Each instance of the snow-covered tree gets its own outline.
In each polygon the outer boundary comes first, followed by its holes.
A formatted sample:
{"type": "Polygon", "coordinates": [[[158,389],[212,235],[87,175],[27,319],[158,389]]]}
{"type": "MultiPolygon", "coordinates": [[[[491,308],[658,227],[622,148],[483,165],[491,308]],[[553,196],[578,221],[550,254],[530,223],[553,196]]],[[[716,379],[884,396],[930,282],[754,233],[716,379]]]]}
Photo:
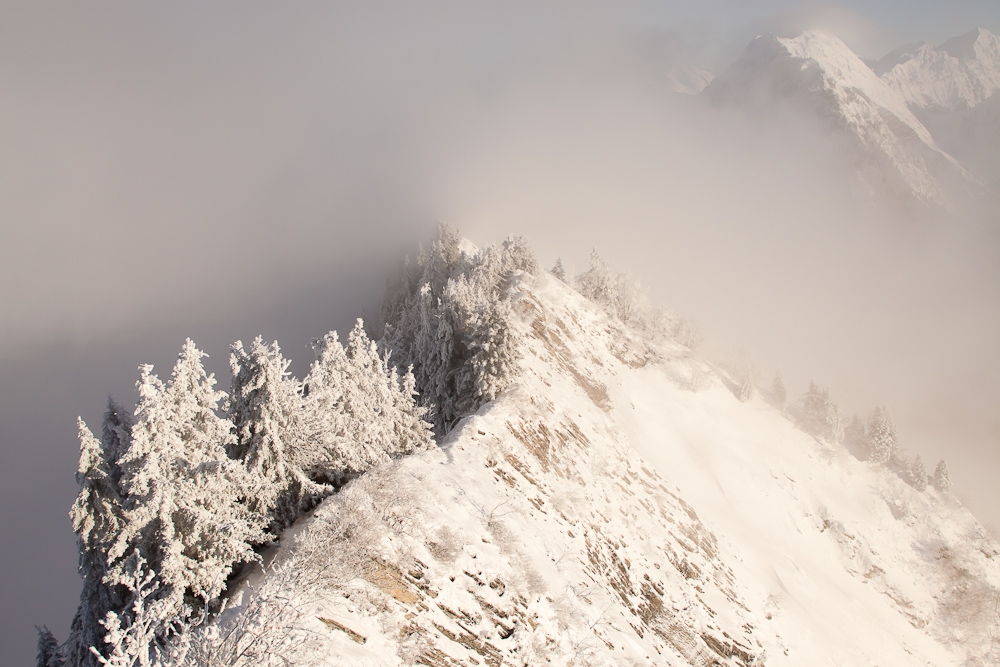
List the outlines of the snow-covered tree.
{"type": "Polygon", "coordinates": [[[165,385],[152,373],[152,366],[141,366],[138,402],[128,447],[121,457],[124,520],[108,550],[109,580],[123,586],[128,580],[126,555],[136,551],[161,582],[160,598],[176,617],[199,600],[210,600],[219,596],[234,565],[257,559],[252,546],[266,539],[253,515],[242,502],[252,491],[251,479],[242,466],[228,457],[224,445],[233,441],[228,422],[217,414],[223,394],[214,390],[215,378],[206,374],[201,362],[203,355],[190,340],[185,343],[169,383],[165,385]]]}
{"type": "Polygon", "coordinates": [[[787,400],[787,391],[784,382],[782,373],[777,371],[772,382],[771,393],[772,400],[776,406],[783,409],[785,407],[787,400]]]}
{"type": "Polygon", "coordinates": [[[301,420],[303,412],[298,384],[287,373],[288,362],[281,354],[276,342],[267,347],[258,336],[247,351],[239,340],[232,345],[230,363],[233,376],[229,407],[229,415],[236,438],[228,446],[230,457],[243,463],[250,475],[252,486],[245,497],[247,504],[259,523],[275,534],[290,524],[319,497],[329,492],[329,487],[311,482],[301,468],[306,438],[301,420]]]}
{"type": "Polygon", "coordinates": [[[754,379],[756,372],[754,363],[748,354],[742,353],[736,361],[730,364],[731,373],[732,377],[736,384],[735,394],[739,401],[746,403],[751,401],[756,395],[756,390],[754,379]]]}
{"type": "Polygon", "coordinates": [[[590,269],[576,277],[574,285],[581,294],[603,307],[626,324],[641,324],[647,314],[648,306],[639,281],[629,273],[617,270],[593,249],[590,258],[590,269]]]}
{"type": "Polygon", "coordinates": [[[845,428],[845,442],[858,447],[864,446],[866,441],[866,432],[864,422],[858,415],[854,415],[850,423],[845,428]]]}
{"type": "Polygon", "coordinates": [[[840,418],[838,406],[830,399],[828,390],[819,388],[815,381],[811,381],[809,388],[803,397],[802,420],[802,428],[812,434],[825,439],[830,442],[842,442],[844,433],[842,422],[840,418]]]}
{"type": "Polygon", "coordinates": [[[910,481],[916,490],[922,492],[926,490],[928,483],[926,468],[921,456],[917,455],[910,468],[910,481]]]}
{"type": "Polygon", "coordinates": [[[62,667],[64,664],[63,656],[60,654],[58,642],[48,628],[44,626],[41,628],[36,628],[38,632],[37,650],[36,667],[62,667]]]}
{"type": "Polygon", "coordinates": [[[949,471],[946,462],[942,459],[937,465],[935,471],[933,481],[936,488],[943,492],[951,488],[952,484],[949,471]]]}
{"type": "Polygon", "coordinates": [[[556,262],[551,271],[552,274],[558,279],[563,282],[567,282],[567,275],[565,269],[561,260],[561,258],[557,258],[556,262]]]}
{"type": "MultiPolygon", "coordinates": [[[[77,535],[79,554],[78,569],[84,581],[79,606],[72,623],[66,650],[69,663],[77,667],[94,663],[88,647],[102,644],[103,632],[100,622],[108,612],[120,610],[124,601],[117,586],[105,581],[109,568],[107,552],[121,532],[125,519],[122,502],[112,471],[118,467],[105,457],[114,449],[98,442],[84,422],[78,418],[78,428],[80,443],[80,458],[76,476],[80,490],[70,512],[73,529],[77,535]]],[[[105,435],[109,432],[107,414],[105,420],[105,435]]]]}
{"type": "Polygon", "coordinates": [[[395,368],[390,366],[388,356],[380,355],[376,345],[366,334],[360,318],[348,338],[346,348],[341,345],[335,331],[312,343],[318,357],[305,381],[305,408],[308,449],[304,466],[307,471],[332,480],[368,469],[393,457],[428,448],[433,444],[429,424],[422,419],[427,409],[416,404],[413,375],[408,371],[401,380],[395,368]]]}
{"type": "Polygon", "coordinates": [[[515,275],[537,272],[537,264],[525,240],[511,236],[499,246],[490,246],[474,253],[462,249],[460,240],[451,228],[441,227],[439,239],[418,259],[419,277],[411,270],[387,296],[384,308],[386,323],[382,346],[402,368],[411,367],[422,404],[432,409],[429,414],[439,433],[446,432],[456,420],[494,398],[510,384],[516,372],[519,344],[511,325],[511,299],[515,275]]]}
{"type": "Polygon", "coordinates": [[[869,417],[866,432],[866,438],[868,459],[876,463],[887,464],[893,459],[897,452],[896,435],[895,428],[887,409],[883,406],[878,406],[869,417]]]}
{"type": "Polygon", "coordinates": [[[101,623],[106,630],[102,652],[95,646],[90,648],[99,663],[108,667],[152,667],[161,663],[159,659],[163,652],[161,644],[164,639],[164,633],[178,623],[178,616],[172,604],[162,596],[163,587],[154,570],[149,568],[137,550],[127,559],[122,583],[128,590],[130,601],[127,612],[119,614],[109,611],[101,623]]]}

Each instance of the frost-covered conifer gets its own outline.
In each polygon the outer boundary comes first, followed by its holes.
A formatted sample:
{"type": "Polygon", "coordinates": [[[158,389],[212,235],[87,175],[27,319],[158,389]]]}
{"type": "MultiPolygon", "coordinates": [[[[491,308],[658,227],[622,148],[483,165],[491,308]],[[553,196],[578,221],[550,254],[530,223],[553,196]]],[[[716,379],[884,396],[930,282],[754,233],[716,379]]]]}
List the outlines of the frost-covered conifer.
{"type": "Polygon", "coordinates": [[[803,397],[802,422],[803,429],[812,434],[832,442],[842,442],[844,435],[844,430],[837,405],[831,400],[827,389],[821,389],[814,381],[810,381],[809,388],[803,397]]]}
{"type": "Polygon", "coordinates": [[[59,646],[57,641],[51,632],[47,627],[43,626],[42,628],[37,628],[38,632],[37,650],[36,667],[61,667],[65,664],[63,658],[59,652],[59,646]]]}
{"type": "Polygon", "coordinates": [[[84,422],[78,418],[78,427],[80,443],[80,459],[76,476],[80,491],[70,511],[71,522],[78,539],[79,558],[78,567],[83,583],[79,606],[72,623],[66,649],[69,664],[76,666],[92,664],[94,660],[88,648],[93,645],[102,645],[103,631],[100,622],[108,612],[120,610],[124,602],[117,587],[105,581],[109,568],[107,553],[121,531],[125,520],[121,499],[111,471],[118,467],[106,459],[109,449],[98,442],[84,422]]]}
{"type": "Polygon", "coordinates": [[[921,456],[917,455],[913,463],[910,467],[910,477],[911,483],[917,491],[922,492],[926,490],[928,483],[926,468],[921,456]]]}
{"type": "Polygon", "coordinates": [[[108,612],[101,623],[106,630],[102,650],[95,646],[91,650],[98,663],[107,667],[150,667],[161,664],[162,649],[160,644],[165,633],[181,623],[171,602],[161,596],[164,586],[154,570],[150,568],[137,550],[126,561],[122,581],[128,592],[130,600],[129,607],[122,613],[108,612]]]}
{"type": "Polygon", "coordinates": [[[851,421],[845,429],[845,441],[849,444],[856,446],[863,446],[866,441],[866,432],[864,423],[858,415],[854,415],[851,421]]]}
{"type": "Polygon", "coordinates": [[[561,260],[561,258],[557,258],[556,262],[551,271],[552,274],[558,279],[563,282],[567,282],[567,277],[565,269],[561,260]]]}
{"type": "Polygon", "coordinates": [[[771,393],[772,400],[776,406],[783,409],[787,401],[787,392],[781,371],[777,371],[772,382],[771,393]]]}
{"type": "MultiPolygon", "coordinates": [[[[183,569],[180,559],[180,546],[173,517],[178,510],[176,491],[172,473],[175,459],[181,455],[182,449],[172,423],[169,397],[166,388],[152,371],[152,365],[142,365],[137,386],[139,396],[129,446],[120,459],[123,472],[122,485],[125,497],[125,518],[108,552],[109,576],[117,585],[127,582],[126,555],[137,550],[153,569],[163,573],[167,581],[177,581],[183,569]]],[[[183,589],[167,592],[173,598],[176,614],[181,612],[183,589]]]]}
{"type": "Polygon", "coordinates": [[[871,413],[866,430],[866,441],[869,460],[884,465],[889,463],[897,453],[897,449],[895,428],[887,409],[880,405],[871,413]]]}
{"type": "Polygon", "coordinates": [[[135,550],[155,573],[162,586],[159,596],[176,617],[197,600],[210,600],[219,596],[234,565],[256,559],[252,545],[265,539],[252,514],[241,501],[251,493],[250,478],[240,464],[227,458],[224,445],[232,441],[228,422],[216,414],[224,394],[214,390],[215,378],[206,374],[201,363],[202,354],[189,339],[183,349],[167,386],[152,373],[152,366],[142,366],[135,422],[127,449],[122,456],[125,521],[108,551],[111,580],[123,585],[128,579],[125,556],[135,550]]]}
{"type": "Polygon", "coordinates": [[[934,486],[939,490],[943,492],[951,488],[952,484],[949,471],[946,463],[943,459],[937,464],[934,475],[934,486]]]}
{"type": "Polygon", "coordinates": [[[305,469],[330,479],[363,471],[392,457],[431,447],[430,425],[422,419],[427,409],[415,404],[412,373],[407,373],[401,381],[395,368],[390,368],[388,358],[380,355],[376,345],[367,335],[359,319],[344,348],[334,331],[313,343],[317,358],[305,383],[308,388],[305,404],[309,447],[305,469]]]}
{"type": "Polygon", "coordinates": [[[755,371],[752,363],[749,359],[745,359],[738,363],[734,372],[734,378],[737,383],[736,395],[739,400],[744,403],[750,402],[756,394],[756,389],[754,383],[754,377],[755,371]]]}
{"type": "Polygon", "coordinates": [[[627,272],[618,271],[598,254],[595,248],[591,253],[589,270],[577,276],[573,284],[581,294],[603,307],[626,324],[642,325],[647,315],[648,306],[639,281],[627,272]]]}
{"type": "Polygon", "coordinates": [[[401,280],[399,286],[387,296],[384,312],[388,314],[382,344],[403,368],[411,367],[422,404],[431,409],[430,415],[438,431],[444,433],[459,418],[492,399],[510,384],[516,373],[519,343],[511,325],[511,291],[515,274],[537,272],[537,264],[525,241],[518,237],[509,237],[499,246],[490,246],[471,255],[462,248],[458,236],[450,228],[441,227],[440,237],[418,261],[421,273],[417,281],[401,280]]]}
{"type": "Polygon", "coordinates": [[[229,444],[230,457],[241,461],[250,475],[252,485],[246,497],[247,504],[259,523],[274,533],[291,524],[316,498],[329,492],[329,488],[310,481],[300,467],[306,439],[301,419],[302,409],[297,382],[290,378],[287,369],[289,362],[283,358],[276,342],[267,347],[258,336],[247,351],[239,341],[233,344],[230,363],[233,375],[229,412],[236,439],[229,444]]]}

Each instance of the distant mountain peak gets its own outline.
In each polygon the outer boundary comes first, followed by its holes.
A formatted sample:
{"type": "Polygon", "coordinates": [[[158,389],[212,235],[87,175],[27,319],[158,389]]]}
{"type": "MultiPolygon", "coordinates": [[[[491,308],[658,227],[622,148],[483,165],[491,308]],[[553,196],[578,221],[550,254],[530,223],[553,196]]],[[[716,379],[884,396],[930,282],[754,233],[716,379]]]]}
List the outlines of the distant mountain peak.
{"type": "Polygon", "coordinates": [[[778,102],[789,103],[832,125],[835,131],[850,138],[858,150],[859,177],[864,187],[874,192],[889,192],[936,205],[949,206],[946,184],[971,178],[955,160],[937,148],[931,134],[912,112],[903,97],[835,35],[811,29],[789,39],[769,34],[759,36],[750,43],[741,57],[706,89],[706,96],[718,102],[768,111],[778,102]]]}
{"type": "Polygon", "coordinates": [[[897,49],[876,63],[875,71],[887,84],[901,95],[912,108],[935,110],[958,110],[976,106],[992,96],[1000,86],[1000,38],[984,29],[976,29],[970,32],[950,39],[935,48],[924,43],[913,49],[897,49]]]}

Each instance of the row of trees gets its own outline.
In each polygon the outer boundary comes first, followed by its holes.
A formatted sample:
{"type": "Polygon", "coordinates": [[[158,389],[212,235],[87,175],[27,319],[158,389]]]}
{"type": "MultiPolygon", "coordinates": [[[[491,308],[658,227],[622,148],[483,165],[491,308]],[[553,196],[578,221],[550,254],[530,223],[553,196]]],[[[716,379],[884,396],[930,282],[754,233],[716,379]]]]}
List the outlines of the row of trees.
{"type": "Polygon", "coordinates": [[[133,415],[110,399],[99,439],[80,420],[80,461],[77,477],[81,490],[70,514],[78,538],[83,589],[68,641],[60,647],[46,629],[40,637],[40,663],[47,667],[92,665],[107,659],[117,628],[135,625],[135,577],[142,568],[153,578],[144,584],[144,608],[154,604],[156,624],[149,633],[163,643],[171,634],[173,622],[208,612],[225,589],[227,579],[239,565],[258,559],[257,551],[338,484],[380,462],[433,445],[425,408],[416,403],[415,380],[409,371],[401,375],[367,335],[360,319],[343,346],[334,332],[314,342],[317,358],[304,382],[291,377],[277,343],[266,346],[259,337],[246,349],[239,341],[231,349],[232,384],[229,395],[215,389],[215,377],[206,373],[201,359],[206,356],[188,339],[167,382],[162,382],[148,365],[140,367],[137,404],[133,415]]]}
{"type": "MultiPolygon", "coordinates": [[[[892,469],[919,491],[924,491],[930,482],[941,491],[947,491],[952,485],[946,461],[941,460],[936,467],[933,476],[929,476],[922,458],[918,455],[911,461],[906,458],[897,442],[896,430],[888,410],[883,406],[876,407],[864,421],[857,415],[845,426],[837,405],[830,398],[828,390],[811,381],[809,388],[803,396],[799,422],[804,431],[831,442],[845,443],[855,448],[866,460],[892,469]]],[[[776,391],[784,395],[784,387],[779,374],[775,380],[776,391]]]]}
{"type": "Polygon", "coordinates": [[[618,270],[595,250],[591,252],[588,269],[569,280],[560,259],[551,271],[559,279],[570,284],[581,294],[601,307],[627,325],[648,338],[655,339],[666,338],[693,349],[699,345],[703,335],[690,321],[665,308],[655,308],[651,306],[639,280],[629,272],[618,270]]]}
{"type": "MultiPolygon", "coordinates": [[[[931,481],[940,491],[950,489],[951,483],[946,461],[939,461],[932,477],[928,475],[922,458],[918,456],[911,462],[905,459],[896,444],[895,428],[885,407],[877,407],[865,422],[856,416],[846,425],[835,402],[830,399],[829,392],[812,381],[801,400],[800,425],[806,432],[831,442],[847,442],[857,447],[866,459],[893,469],[918,490],[924,491],[931,481]]],[[[638,280],[629,273],[617,270],[594,250],[590,258],[590,268],[570,281],[560,259],[551,270],[554,276],[573,285],[580,293],[605,309],[624,323],[646,334],[662,335],[687,343],[692,347],[698,343],[694,328],[684,320],[664,310],[655,310],[650,307],[638,280]]],[[[744,357],[727,365],[734,382],[733,392],[741,402],[748,402],[756,396],[753,365],[744,357]]],[[[770,394],[772,400],[782,408],[787,403],[787,392],[780,372],[775,375],[770,394]]]]}

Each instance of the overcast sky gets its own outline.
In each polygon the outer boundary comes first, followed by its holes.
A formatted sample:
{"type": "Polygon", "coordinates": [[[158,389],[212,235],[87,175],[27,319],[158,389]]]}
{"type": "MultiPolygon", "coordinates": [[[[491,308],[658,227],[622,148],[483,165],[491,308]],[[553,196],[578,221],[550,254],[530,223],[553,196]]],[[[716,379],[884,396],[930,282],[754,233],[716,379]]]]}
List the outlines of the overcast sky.
{"type": "Polygon", "coordinates": [[[757,33],[825,26],[865,57],[878,57],[907,41],[937,42],[980,26],[1000,34],[1000,9],[994,0],[851,2],[839,6],[717,1],[712,2],[558,3],[351,3],[104,3],[97,9],[41,3],[5,3],[0,12],[0,535],[1,642],[12,665],[33,659],[36,625],[47,624],[63,640],[79,594],[75,542],[66,513],[76,493],[76,415],[98,430],[107,393],[131,403],[137,365],[148,362],[166,376],[186,336],[200,344],[226,388],[228,343],[260,334],[280,342],[300,376],[311,361],[307,340],[375,315],[388,272],[444,219],[481,244],[516,233],[530,237],[546,267],[558,257],[581,271],[592,246],[643,278],[653,298],[697,319],[718,347],[741,346],[757,354],[765,379],[782,367],[794,396],[815,376],[852,412],[888,402],[907,446],[931,459],[948,455],[958,490],[984,519],[1000,524],[994,480],[999,472],[1000,270],[994,239],[974,228],[908,221],[855,200],[835,145],[809,119],[750,120],[677,100],[663,86],[666,71],[688,63],[719,72],[757,33]]]}

